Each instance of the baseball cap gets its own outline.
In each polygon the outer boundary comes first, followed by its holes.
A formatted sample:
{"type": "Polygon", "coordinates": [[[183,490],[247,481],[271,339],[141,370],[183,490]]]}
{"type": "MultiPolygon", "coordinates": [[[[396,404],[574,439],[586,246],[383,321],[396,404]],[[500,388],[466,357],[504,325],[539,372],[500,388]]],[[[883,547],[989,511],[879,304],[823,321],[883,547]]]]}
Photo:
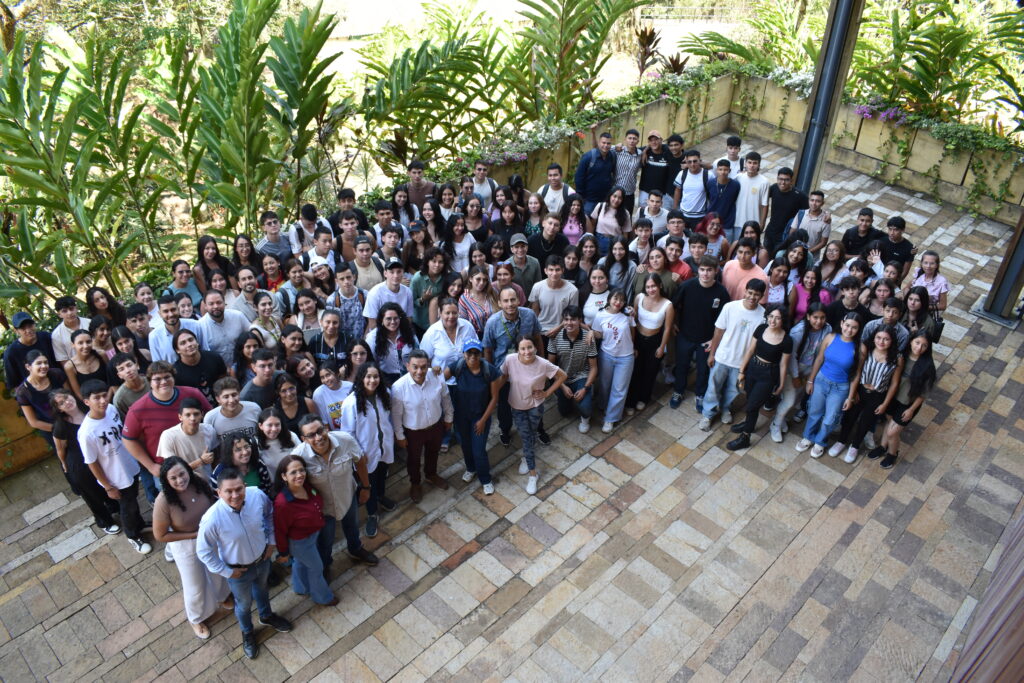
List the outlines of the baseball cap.
{"type": "Polygon", "coordinates": [[[661,139],[662,137],[661,133],[657,130],[653,129],[648,132],[647,139],[650,139],[655,137],[661,139]]]}
{"type": "Polygon", "coordinates": [[[464,353],[473,350],[480,351],[482,352],[483,348],[481,342],[475,339],[470,339],[465,342],[462,349],[464,353]]]}
{"type": "Polygon", "coordinates": [[[365,235],[358,235],[355,240],[355,245],[366,244],[372,244],[371,240],[365,235]]]}
{"type": "Polygon", "coordinates": [[[528,244],[527,238],[521,233],[517,233],[511,238],[510,243],[510,247],[518,244],[528,244]]]}
{"type": "Polygon", "coordinates": [[[318,255],[312,255],[309,260],[309,270],[312,271],[316,268],[320,266],[330,266],[326,258],[318,255]]]}
{"type": "Polygon", "coordinates": [[[29,313],[21,311],[15,314],[12,319],[12,324],[15,329],[21,328],[25,323],[34,323],[35,321],[29,313]]]}
{"type": "Polygon", "coordinates": [[[423,231],[424,227],[423,223],[417,220],[415,220],[410,222],[408,226],[408,230],[410,233],[414,232],[423,231]]]}
{"type": "Polygon", "coordinates": [[[400,259],[396,257],[392,257],[388,259],[385,265],[385,269],[391,269],[395,268],[404,269],[404,267],[400,259]]]}

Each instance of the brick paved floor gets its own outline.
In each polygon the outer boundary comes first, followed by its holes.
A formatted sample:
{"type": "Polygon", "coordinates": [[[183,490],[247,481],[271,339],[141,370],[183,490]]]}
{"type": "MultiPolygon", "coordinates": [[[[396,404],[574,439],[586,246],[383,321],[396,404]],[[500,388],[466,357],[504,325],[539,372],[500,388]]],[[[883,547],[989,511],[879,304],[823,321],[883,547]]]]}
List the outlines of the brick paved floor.
{"type": "MultiPolygon", "coordinates": [[[[881,222],[897,210],[907,217],[913,242],[943,252],[942,270],[953,283],[939,386],[906,436],[910,444],[896,468],[887,473],[870,462],[815,461],[794,452],[795,435],[779,446],[764,438],[740,455],[725,451],[726,431],[699,432],[690,401],[674,412],[663,396],[607,439],[578,433],[573,422],[554,427],[555,443],[541,450],[542,490],[528,497],[515,470],[519,455],[498,445],[491,451],[500,479],[491,498],[461,482],[457,448],[443,460],[452,491],[430,491],[419,505],[405,504],[386,518],[374,546],[383,558],[377,569],[351,568],[340,553],[341,574],[332,582],[342,602],[335,608],[315,607],[285,586],[274,591],[273,604],[297,624],[292,634],[261,633],[265,649],[255,662],[243,659],[233,617],[215,622],[211,641],[200,643],[184,622],[177,572],[158,551],[143,559],[120,537],[98,537],[81,502],[69,492],[54,460],[0,482],[0,677],[4,680],[253,679],[394,680],[513,678],[521,680],[777,680],[933,680],[948,677],[969,620],[999,555],[1001,530],[1019,505],[1024,484],[1024,422],[1014,405],[1024,398],[1022,333],[1011,333],[966,313],[990,283],[1010,230],[843,169],[830,167],[825,185],[837,229],[851,225],[858,207],[874,206],[881,222]]],[[[792,160],[783,148],[759,143],[769,170],[792,160]]],[[[391,490],[402,498],[407,483],[395,478],[391,490]]],[[[703,147],[724,148],[724,136],[703,147]]]]}

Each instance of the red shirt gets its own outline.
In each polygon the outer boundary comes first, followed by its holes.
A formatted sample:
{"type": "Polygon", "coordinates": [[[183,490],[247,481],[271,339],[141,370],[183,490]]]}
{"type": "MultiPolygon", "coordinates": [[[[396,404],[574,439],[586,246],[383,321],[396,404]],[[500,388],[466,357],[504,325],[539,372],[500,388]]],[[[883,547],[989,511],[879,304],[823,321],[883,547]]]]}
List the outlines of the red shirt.
{"type": "Polygon", "coordinates": [[[669,263],[668,267],[670,271],[679,275],[681,282],[691,278],[694,276],[692,270],[681,258],[674,263],[669,263]]]}
{"type": "Polygon", "coordinates": [[[179,424],[178,408],[182,400],[190,397],[198,399],[204,413],[211,409],[210,403],[198,389],[183,386],[175,388],[175,392],[170,402],[159,402],[150,391],[131,406],[125,416],[122,434],[123,438],[142,442],[143,447],[156,464],[160,464],[164,459],[156,457],[160,437],[164,431],[179,424]]]}
{"type": "Polygon", "coordinates": [[[323,504],[322,499],[308,483],[304,487],[309,496],[307,500],[297,499],[288,488],[279,493],[274,501],[274,524],[278,553],[288,555],[289,540],[302,540],[320,531],[324,527],[323,504]]]}

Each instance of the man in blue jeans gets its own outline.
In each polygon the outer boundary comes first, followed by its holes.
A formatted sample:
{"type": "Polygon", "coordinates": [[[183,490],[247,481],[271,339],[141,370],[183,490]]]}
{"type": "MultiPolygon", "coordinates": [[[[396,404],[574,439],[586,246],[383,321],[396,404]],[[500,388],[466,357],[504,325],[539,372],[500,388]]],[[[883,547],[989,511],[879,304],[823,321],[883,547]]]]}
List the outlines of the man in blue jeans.
{"type": "Polygon", "coordinates": [[[559,413],[563,416],[568,416],[575,406],[580,414],[579,432],[585,433],[589,432],[592,412],[592,400],[593,388],[598,376],[597,348],[593,338],[588,340],[581,327],[583,312],[578,306],[570,305],[565,308],[562,314],[562,329],[547,340],[547,358],[566,373],[567,379],[556,393],[559,413]]]}
{"type": "Polygon", "coordinates": [[[694,387],[697,413],[703,411],[703,397],[707,389],[710,371],[707,361],[711,343],[715,333],[715,324],[729,299],[728,291],[717,279],[718,261],[713,257],[704,255],[698,263],[698,278],[688,280],[677,287],[672,297],[676,321],[685,321],[685,324],[677,324],[675,381],[669,405],[674,409],[681,405],[688,380],[691,360],[696,363],[696,381],[694,387]]]}
{"type": "Polygon", "coordinates": [[[251,604],[256,601],[260,624],[270,626],[279,632],[289,632],[293,628],[291,622],[272,611],[268,590],[271,557],[276,550],[273,520],[273,506],[269,498],[256,487],[246,487],[242,475],[236,468],[224,468],[219,478],[217,492],[219,500],[204,513],[199,526],[196,545],[197,555],[209,571],[226,577],[235,602],[234,610],[243,635],[243,652],[247,658],[253,659],[260,653],[251,616],[251,604]]]}

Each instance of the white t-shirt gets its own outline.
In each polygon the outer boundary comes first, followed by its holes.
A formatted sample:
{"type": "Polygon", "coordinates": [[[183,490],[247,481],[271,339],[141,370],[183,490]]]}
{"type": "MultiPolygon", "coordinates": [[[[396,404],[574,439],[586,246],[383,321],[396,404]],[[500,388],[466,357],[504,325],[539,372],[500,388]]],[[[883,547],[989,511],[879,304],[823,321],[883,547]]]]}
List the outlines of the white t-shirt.
{"type": "Polygon", "coordinates": [[[128,453],[122,442],[123,423],[114,405],[108,405],[104,418],[96,419],[87,414],[78,430],[78,440],[85,464],[98,463],[110,484],[119,489],[124,489],[130,486],[140,471],[139,463],[128,453]]]}
{"type": "Polygon", "coordinates": [[[208,424],[199,424],[199,430],[193,435],[186,435],[180,424],[163,432],[160,437],[156,456],[164,460],[173,456],[178,456],[190,463],[200,458],[206,450],[216,452],[219,441],[219,437],[213,426],[208,424]]]}
{"type": "Polygon", "coordinates": [[[651,221],[654,235],[665,230],[667,225],[667,216],[668,212],[666,209],[662,208],[657,215],[647,213],[646,207],[643,207],[638,215],[638,218],[645,218],[651,221]]]}
{"type": "Polygon", "coordinates": [[[240,401],[241,411],[235,416],[230,418],[223,415],[221,406],[214,408],[204,416],[203,423],[213,427],[219,437],[231,432],[241,432],[248,436],[254,436],[261,410],[259,404],[249,401],[240,401]]]}
{"type": "Polygon", "coordinates": [[[752,178],[744,172],[738,175],[736,179],[740,184],[740,191],[736,203],[735,227],[740,227],[746,222],[751,220],[760,222],[760,207],[768,205],[770,183],[767,177],[760,173],[752,178]]]}
{"type": "Polygon", "coordinates": [[[485,178],[483,184],[478,184],[474,176],[473,181],[474,187],[473,192],[480,196],[482,205],[485,211],[489,208],[492,200],[491,182],[495,182],[489,178],[485,178]]]}
{"type": "Polygon", "coordinates": [[[759,325],[764,322],[764,309],[759,305],[753,310],[746,309],[742,300],[726,303],[715,324],[716,328],[725,330],[720,343],[715,352],[715,362],[735,368],[740,367],[754,332],[759,325]]]}
{"type": "Polygon", "coordinates": [[[725,157],[715,160],[712,166],[712,170],[717,169],[719,161],[723,160],[727,161],[730,165],[731,170],[730,171],[729,177],[734,179],[738,177],[743,170],[744,160],[742,156],[741,156],[734,161],[725,157]]]}
{"type": "Polygon", "coordinates": [[[566,306],[578,304],[578,290],[573,284],[563,281],[563,285],[557,289],[552,289],[546,280],[542,280],[534,284],[529,296],[529,303],[539,302],[539,309],[538,318],[542,331],[547,331],[557,326],[561,321],[562,313],[566,306]]]}
{"type": "Polygon", "coordinates": [[[601,311],[595,317],[592,327],[600,330],[603,336],[601,350],[611,356],[616,357],[632,356],[634,349],[633,341],[629,328],[635,326],[635,320],[621,312],[613,314],[608,311],[601,311]]]}
{"type": "Polygon", "coordinates": [[[342,381],[340,387],[336,390],[332,390],[323,384],[315,390],[312,397],[320,418],[330,431],[336,431],[341,429],[341,407],[344,400],[352,391],[354,385],[350,382],[342,381]]]}
{"type": "Polygon", "coordinates": [[[583,308],[584,319],[587,325],[593,327],[596,316],[602,310],[606,304],[611,290],[609,289],[599,294],[591,292],[586,301],[583,308]]]}
{"type": "Polygon", "coordinates": [[[707,195],[704,183],[704,170],[699,171],[695,174],[683,169],[677,176],[674,185],[681,188],[680,208],[688,218],[703,217],[707,203],[707,195]]]}
{"type": "Polygon", "coordinates": [[[393,302],[401,306],[406,316],[411,318],[414,312],[413,307],[413,296],[411,290],[408,286],[400,284],[398,292],[393,292],[385,281],[371,288],[367,294],[363,312],[364,317],[375,320],[379,310],[386,303],[393,302]]]}
{"type": "Polygon", "coordinates": [[[551,189],[547,183],[537,190],[537,194],[541,195],[546,205],[549,212],[557,215],[561,212],[566,198],[574,193],[573,189],[563,182],[562,187],[557,190],[551,189]],[[547,190],[545,194],[545,187],[547,190]]]}

